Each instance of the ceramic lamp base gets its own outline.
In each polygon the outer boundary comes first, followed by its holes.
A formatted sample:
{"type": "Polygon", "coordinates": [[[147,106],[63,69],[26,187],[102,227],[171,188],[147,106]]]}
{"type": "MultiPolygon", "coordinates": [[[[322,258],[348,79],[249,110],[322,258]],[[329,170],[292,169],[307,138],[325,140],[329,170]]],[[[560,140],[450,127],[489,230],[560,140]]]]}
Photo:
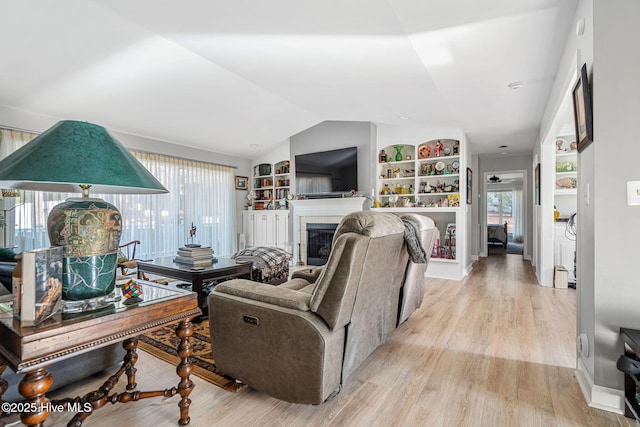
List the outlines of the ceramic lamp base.
{"type": "Polygon", "coordinates": [[[64,270],[62,288],[62,301],[88,301],[85,305],[88,311],[96,308],[92,302],[96,298],[100,301],[114,292],[117,262],[117,254],[121,231],[121,216],[115,206],[101,199],[85,197],[81,198],[71,198],[53,208],[48,217],[48,232],[52,246],[64,246],[63,263],[64,270]]]}
{"type": "Polygon", "coordinates": [[[115,286],[115,282],[117,261],[117,252],[108,254],[88,256],[84,257],[65,257],[63,260],[63,283],[62,296],[63,300],[77,301],[90,299],[107,295],[113,292],[115,286]]]}

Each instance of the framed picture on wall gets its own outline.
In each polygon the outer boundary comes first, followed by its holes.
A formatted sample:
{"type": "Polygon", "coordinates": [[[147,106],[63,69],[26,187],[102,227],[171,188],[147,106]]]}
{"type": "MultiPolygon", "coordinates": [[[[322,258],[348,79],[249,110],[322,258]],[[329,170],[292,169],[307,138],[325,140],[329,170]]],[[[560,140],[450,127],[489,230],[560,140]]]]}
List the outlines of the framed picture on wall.
{"type": "Polygon", "coordinates": [[[535,200],[535,205],[540,205],[540,164],[539,162],[535,168],[534,182],[535,190],[534,188],[535,200]]]}
{"type": "Polygon", "coordinates": [[[581,68],[580,75],[573,90],[574,119],[577,145],[578,152],[581,152],[587,145],[593,141],[593,123],[591,97],[591,93],[588,80],[586,63],[581,68]]]}
{"type": "Polygon", "coordinates": [[[467,168],[466,191],[466,203],[468,204],[472,204],[472,170],[469,168],[467,168]]]}
{"type": "Polygon", "coordinates": [[[235,189],[238,190],[247,190],[248,188],[248,177],[240,176],[235,176],[235,189]]]}

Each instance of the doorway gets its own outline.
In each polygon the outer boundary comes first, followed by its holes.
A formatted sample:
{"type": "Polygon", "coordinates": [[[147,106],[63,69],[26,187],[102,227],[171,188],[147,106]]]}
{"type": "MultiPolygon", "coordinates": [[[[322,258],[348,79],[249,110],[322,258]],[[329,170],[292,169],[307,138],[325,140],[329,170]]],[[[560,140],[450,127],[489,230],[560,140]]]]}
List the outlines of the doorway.
{"type": "Polygon", "coordinates": [[[523,255],[524,250],[526,225],[525,216],[526,209],[525,186],[525,171],[501,171],[499,172],[489,172],[485,174],[485,193],[486,207],[484,216],[486,251],[486,255],[510,254],[523,255]]]}

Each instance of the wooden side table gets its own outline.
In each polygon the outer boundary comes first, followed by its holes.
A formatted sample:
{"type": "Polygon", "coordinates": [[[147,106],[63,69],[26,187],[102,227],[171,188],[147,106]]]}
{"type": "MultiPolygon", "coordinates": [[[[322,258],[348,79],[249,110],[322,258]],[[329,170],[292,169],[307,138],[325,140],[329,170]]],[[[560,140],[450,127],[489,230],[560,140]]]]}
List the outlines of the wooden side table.
{"type": "MultiPolygon", "coordinates": [[[[0,345],[0,376],[7,365],[17,373],[26,373],[19,385],[19,391],[25,398],[25,405],[14,407],[27,410],[18,412],[24,425],[37,426],[43,425],[50,408],[60,406],[80,410],[67,425],[79,427],[92,412],[108,403],[127,402],[158,396],[169,397],[179,394],[181,398],[178,404],[180,411],[179,425],[189,424],[190,394],[195,387],[189,377],[192,370],[189,358],[193,351],[188,338],[193,334],[192,318],[201,314],[195,293],[146,282],[140,281],[143,293],[141,302],[125,306],[123,298],[112,306],[101,310],[71,315],[60,314],[35,327],[22,327],[19,321],[12,317],[10,303],[0,305],[0,335],[4,338],[0,345]],[[51,363],[106,346],[116,341],[122,341],[126,354],[121,368],[98,389],[81,397],[67,398],[50,402],[45,395],[54,380],[46,368],[51,363]],[[177,386],[157,391],[137,391],[135,364],[137,360],[137,336],[175,321],[180,321],[175,333],[180,340],[177,349],[181,360],[176,369],[179,379],[177,386]],[[127,378],[126,392],[109,394],[124,373],[127,378]]],[[[7,384],[0,378],[0,401],[7,384]]]]}

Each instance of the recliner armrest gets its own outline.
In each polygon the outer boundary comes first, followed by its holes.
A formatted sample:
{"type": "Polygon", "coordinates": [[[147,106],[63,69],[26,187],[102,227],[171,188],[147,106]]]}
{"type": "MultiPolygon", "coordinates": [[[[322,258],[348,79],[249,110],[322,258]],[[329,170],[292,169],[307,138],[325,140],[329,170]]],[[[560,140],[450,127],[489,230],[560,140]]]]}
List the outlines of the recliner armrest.
{"type": "Polygon", "coordinates": [[[292,273],[291,278],[294,279],[299,278],[307,280],[310,283],[315,283],[321,273],[324,269],[324,266],[305,268],[301,270],[297,270],[292,273]]]}
{"type": "Polygon", "coordinates": [[[289,308],[301,311],[310,311],[309,303],[311,295],[307,293],[289,289],[243,279],[235,279],[218,284],[214,289],[213,293],[227,294],[270,304],[281,307],[289,308]]]}

